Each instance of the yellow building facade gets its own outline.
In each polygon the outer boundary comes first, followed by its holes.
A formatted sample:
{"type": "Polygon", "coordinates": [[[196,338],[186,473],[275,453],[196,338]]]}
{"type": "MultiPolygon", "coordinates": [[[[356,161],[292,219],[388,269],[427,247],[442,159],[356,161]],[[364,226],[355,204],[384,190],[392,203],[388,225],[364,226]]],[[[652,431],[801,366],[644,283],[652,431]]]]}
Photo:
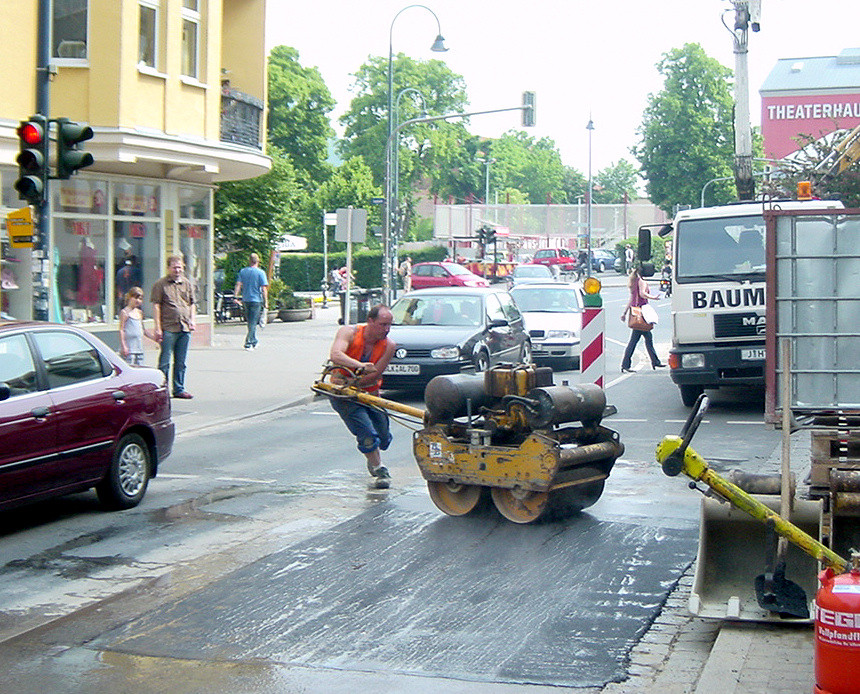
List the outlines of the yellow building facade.
{"type": "MultiPolygon", "coordinates": [[[[209,342],[215,288],[213,280],[213,191],[219,182],[252,178],[268,172],[272,162],[265,156],[266,58],[264,42],[266,0],[53,0],[50,19],[49,118],[65,117],[92,126],[94,137],[83,145],[96,162],[69,179],[49,181],[48,250],[40,265],[49,282],[49,313],[51,320],[78,324],[105,335],[115,334],[123,295],[131,285],[141,286],[147,298],[152,284],[164,274],[167,256],[181,253],[198,295],[198,342],[209,342]]],[[[25,319],[33,317],[33,252],[11,247],[5,230],[6,213],[24,206],[13,186],[19,172],[15,161],[19,148],[16,126],[35,112],[39,0],[4,0],[0,25],[0,62],[6,69],[6,89],[0,105],[0,248],[2,252],[1,308],[5,315],[25,319]]]]}

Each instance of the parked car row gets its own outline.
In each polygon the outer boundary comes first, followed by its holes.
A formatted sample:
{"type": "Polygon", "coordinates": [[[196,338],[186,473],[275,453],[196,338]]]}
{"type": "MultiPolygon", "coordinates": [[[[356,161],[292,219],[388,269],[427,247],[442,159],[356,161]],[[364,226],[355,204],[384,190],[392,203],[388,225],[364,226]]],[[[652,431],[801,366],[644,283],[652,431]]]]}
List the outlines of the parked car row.
{"type": "Polygon", "coordinates": [[[385,372],[383,387],[391,389],[423,386],[436,375],[459,373],[463,371],[481,372],[500,363],[543,363],[571,368],[578,364],[583,301],[579,286],[544,278],[538,282],[522,281],[509,292],[496,288],[435,288],[415,290],[404,295],[392,306],[393,324],[389,335],[398,347],[385,372]]]}

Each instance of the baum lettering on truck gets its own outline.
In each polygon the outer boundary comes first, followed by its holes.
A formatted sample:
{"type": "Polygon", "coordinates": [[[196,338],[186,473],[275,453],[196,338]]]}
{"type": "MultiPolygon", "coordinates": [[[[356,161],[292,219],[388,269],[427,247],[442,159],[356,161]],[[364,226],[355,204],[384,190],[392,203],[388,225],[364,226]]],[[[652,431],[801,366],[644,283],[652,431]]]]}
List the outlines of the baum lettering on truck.
{"type": "Polygon", "coordinates": [[[692,305],[693,309],[734,307],[765,306],[765,300],[764,287],[749,287],[734,289],[716,289],[709,291],[693,290],[692,295],[692,305]]]}

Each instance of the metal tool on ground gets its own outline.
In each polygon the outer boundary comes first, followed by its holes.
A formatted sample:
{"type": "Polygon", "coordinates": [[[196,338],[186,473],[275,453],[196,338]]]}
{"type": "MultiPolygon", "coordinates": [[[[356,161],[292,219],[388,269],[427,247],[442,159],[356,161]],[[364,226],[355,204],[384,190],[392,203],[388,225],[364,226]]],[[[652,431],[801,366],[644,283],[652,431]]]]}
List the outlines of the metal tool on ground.
{"type": "MultiPolygon", "coordinates": [[[[821,501],[796,501],[788,520],[772,509],[777,504],[773,495],[751,493],[714,472],[707,463],[689,444],[703,418],[708,405],[708,398],[701,394],[680,436],[666,436],[657,447],[657,460],[667,475],[675,476],[682,472],[693,480],[689,486],[704,492],[696,573],[690,600],[690,610],[699,616],[759,621],[778,620],[797,615],[780,609],[795,608],[801,601],[808,611],[807,595],[815,594],[817,566],[804,557],[803,552],[839,572],[845,571],[847,561],[809,534],[820,529],[821,501]],[[760,604],[755,589],[767,541],[766,526],[770,526],[776,534],[787,539],[794,547],[787,548],[779,573],[774,569],[769,590],[776,594],[760,604]],[[710,491],[699,489],[697,482],[705,483],[710,491]],[[745,522],[743,514],[748,514],[756,523],[745,522]],[[794,585],[804,593],[801,599],[794,585]],[[729,504],[744,513],[739,515],[729,504]],[[786,581],[791,574],[793,581],[786,581]]],[[[761,480],[737,478],[739,482],[753,489],[762,490],[761,480]]]]}
{"type": "Polygon", "coordinates": [[[479,511],[487,505],[488,497],[503,516],[515,523],[528,523],[544,518],[570,515],[591,506],[599,499],[614,463],[625,451],[616,432],[601,425],[602,419],[616,410],[607,406],[604,391],[593,384],[553,385],[551,369],[526,365],[500,365],[484,373],[438,376],[431,380],[425,391],[426,411],[364,393],[351,385],[340,367],[328,367],[311,390],[332,397],[349,397],[361,403],[416,418],[424,426],[413,433],[413,453],[435,505],[447,515],[460,516],[479,511]]]}

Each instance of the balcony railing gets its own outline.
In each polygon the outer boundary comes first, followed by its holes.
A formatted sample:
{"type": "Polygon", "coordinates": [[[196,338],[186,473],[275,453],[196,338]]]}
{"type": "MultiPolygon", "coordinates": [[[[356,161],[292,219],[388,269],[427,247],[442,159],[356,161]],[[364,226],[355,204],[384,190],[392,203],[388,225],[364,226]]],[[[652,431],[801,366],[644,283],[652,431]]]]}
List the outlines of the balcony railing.
{"type": "Polygon", "coordinates": [[[253,96],[231,88],[227,86],[222,86],[221,93],[221,141],[239,144],[261,150],[261,125],[263,118],[263,101],[253,96]]]}

